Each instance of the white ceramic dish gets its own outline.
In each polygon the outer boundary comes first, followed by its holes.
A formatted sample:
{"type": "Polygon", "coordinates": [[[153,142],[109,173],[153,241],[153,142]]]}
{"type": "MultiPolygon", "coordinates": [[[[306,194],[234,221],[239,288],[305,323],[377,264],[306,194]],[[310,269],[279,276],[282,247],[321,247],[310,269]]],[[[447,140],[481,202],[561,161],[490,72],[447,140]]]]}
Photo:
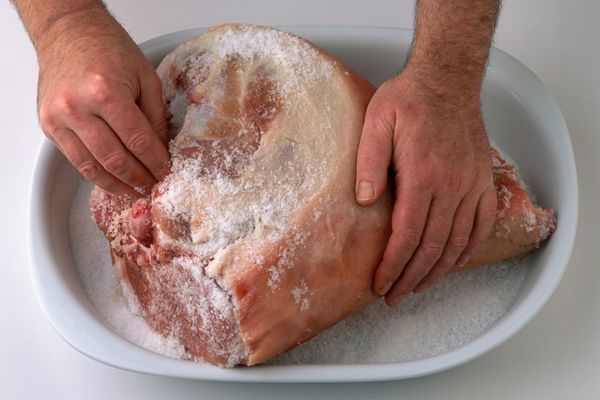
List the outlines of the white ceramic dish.
{"type": "MultiPolygon", "coordinates": [[[[430,374],[464,363],[486,352],[505,341],[525,325],[540,309],[555,289],[569,260],[577,226],[578,196],[575,165],[568,131],[558,106],[535,75],[520,63],[505,53],[494,48],[482,93],[485,121],[492,140],[518,164],[524,179],[531,187],[541,204],[555,209],[558,214],[558,228],[548,243],[532,257],[531,265],[524,283],[511,309],[494,325],[474,340],[449,352],[428,358],[409,362],[373,364],[261,366],[249,368],[224,369],[165,357],[130,343],[113,332],[102,320],[86,295],[76,270],[70,248],[68,229],[69,204],[77,184],[77,174],[50,142],[44,141],[39,150],[31,184],[28,227],[31,273],[39,302],[56,331],[72,346],[93,359],[124,369],[167,376],[226,381],[289,382],[373,381],[407,378],[430,374]]],[[[400,70],[412,37],[410,31],[397,29],[320,27],[286,27],[286,29],[309,39],[325,48],[376,84],[396,74],[400,70]]],[[[178,43],[205,31],[198,29],[168,34],[143,43],[141,47],[148,58],[155,64],[178,43]]]]}

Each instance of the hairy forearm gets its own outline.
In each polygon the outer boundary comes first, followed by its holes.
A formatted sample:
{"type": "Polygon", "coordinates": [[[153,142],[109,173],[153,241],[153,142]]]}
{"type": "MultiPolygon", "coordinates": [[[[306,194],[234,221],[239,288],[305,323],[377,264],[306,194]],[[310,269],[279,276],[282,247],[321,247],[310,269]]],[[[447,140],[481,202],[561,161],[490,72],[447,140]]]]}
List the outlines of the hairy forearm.
{"type": "Polygon", "coordinates": [[[44,46],[45,39],[52,40],[51,37],[60,31],[67,29],[71,25],[80,25],[85,24],[89,20],[98,19],[99,15],[106,16],[110,16],[101,0],[11,0],[17,9],[33,43],[38,53],[44,46]]]}
{"type": "Polygon", "coordinates": [[[499,11],[500,0],[419,0],[417,5],[415,35],[408,66],[414,69],[424,82],[440,95],[457,90],[478,94],[483,77],[499,11]]]}

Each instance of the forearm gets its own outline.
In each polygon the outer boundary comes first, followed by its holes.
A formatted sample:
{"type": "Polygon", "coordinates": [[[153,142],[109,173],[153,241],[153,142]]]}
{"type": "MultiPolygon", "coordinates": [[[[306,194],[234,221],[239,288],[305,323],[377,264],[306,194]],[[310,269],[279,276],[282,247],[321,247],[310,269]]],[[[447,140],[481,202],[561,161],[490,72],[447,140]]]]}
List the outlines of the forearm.
{"type": "Polygon", "coordinates": [[[417,5],[415,35],[412,51],[409,60],[408,67],[412,68],[425,84],[442,96],[457,90],[474,94],[479,93],[495,28],[501,0],[419,0],[417,5]]]}
{"type": "Polygon", "coordinates": [[[17,9],[33,43],[38,53],[45,46],[45,42],[50,41],[58,34],[75,26],[83,27],[89,22],[96,21],[101,18],[111,18],[102,1],[100,0],[11,0],[17,9]]]}

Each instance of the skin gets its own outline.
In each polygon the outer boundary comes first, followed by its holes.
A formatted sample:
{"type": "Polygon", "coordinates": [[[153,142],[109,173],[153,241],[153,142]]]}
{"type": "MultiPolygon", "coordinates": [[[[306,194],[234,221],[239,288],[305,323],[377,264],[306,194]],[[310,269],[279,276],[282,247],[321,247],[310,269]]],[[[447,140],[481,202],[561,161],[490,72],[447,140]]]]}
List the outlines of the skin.
{"type": "MultiPolygon", "coordinates": [[[[480,89],[498,12],[499,0],[420,0],[417,5],[415,38],[410,58],[402,73],[381,85],[368,105],[357,158],[356,197],[359,204],[369,206],[376,203],[388,183],[388,168],[393,170],[396,198],[391,223],[393,232],[373,280],[373,289],[395,307],[409,292],[425,290],[455,264],[464,265],[489,234],[495,218],[496,198],[493,187],[489,146],[481,114],[480,89]]],[[[42,129],[82,175],[107,191],[134,195],[144,193],[169,172],[165,111],[162,103],[161,84],[156,72],[124,29],[98,0],[12,0],[19,12],[37,52],[39,64],[38,110],[42,129]]]]}
{"type": "Polygon", "coordinates": [[[165,145],[167,141],[165,112],[163,107],[160,81],[154,69],[124,29],[117,23],[100,2],[75,0],[14,0],[36,49],[39,65],[38,100],[39,119],[43,132],[63,153],[82,175],[107,191],[134,195],[145,194],[159,180],[169,173],[169,155],[165,145]]]}
{"type": "Polygon", "coordinates": [[[356,196],[359,204],[366,206],[374,204],[384,191],[388,180],[388,167],[393,168],[396,200],[391,221],[392,233],[381,262],[376,271],[373,282],[374,291],[385,297],[388,305],[397,306],[411,291],[423,291],[456,264],[464,265],[490,233],[495,219],[496,199],[493,183],[489,145],[481,113],[480,90],[499,7],[499,1],[491,0],[420,0],[417,7],[415,40],[407,66],[398,76],[381,85],[368,106],[357,158],[356,196]]]}

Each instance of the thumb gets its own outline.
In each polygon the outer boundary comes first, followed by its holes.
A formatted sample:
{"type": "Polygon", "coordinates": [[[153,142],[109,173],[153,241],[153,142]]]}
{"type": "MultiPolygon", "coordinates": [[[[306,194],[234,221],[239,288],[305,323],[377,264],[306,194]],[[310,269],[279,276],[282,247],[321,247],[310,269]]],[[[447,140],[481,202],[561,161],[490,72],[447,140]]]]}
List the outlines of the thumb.
{"type": "Polygon", "coordinates": [[[392,154],[392,128],[388,127],[381,115],[377,115],[369,106],[366,113],[358,150],[357,158],[355,192],[356,200],[360,205],[367,206],[374,204],[384,191],[387,183],[388,167],[390,163],[392,154]]]}

